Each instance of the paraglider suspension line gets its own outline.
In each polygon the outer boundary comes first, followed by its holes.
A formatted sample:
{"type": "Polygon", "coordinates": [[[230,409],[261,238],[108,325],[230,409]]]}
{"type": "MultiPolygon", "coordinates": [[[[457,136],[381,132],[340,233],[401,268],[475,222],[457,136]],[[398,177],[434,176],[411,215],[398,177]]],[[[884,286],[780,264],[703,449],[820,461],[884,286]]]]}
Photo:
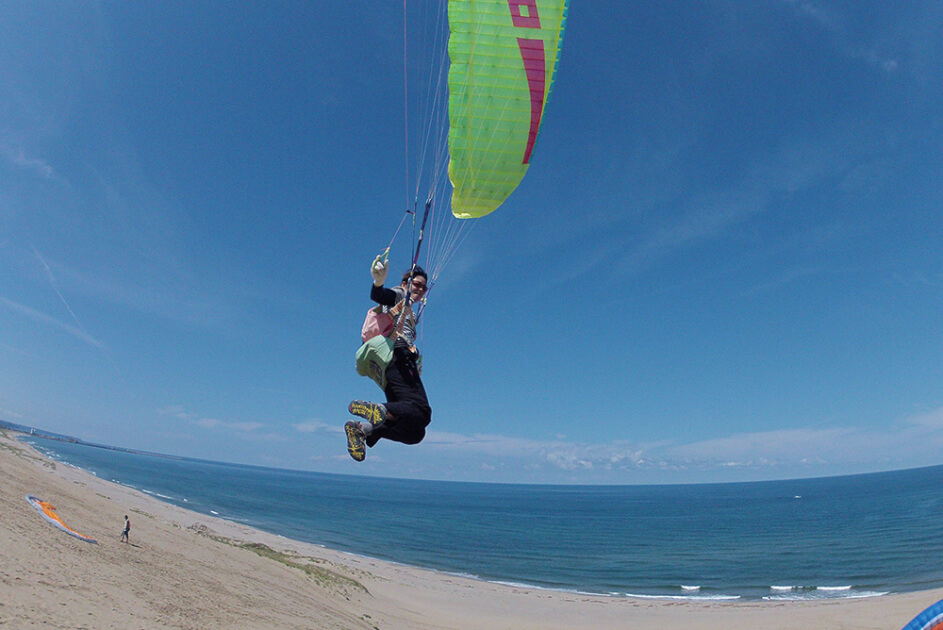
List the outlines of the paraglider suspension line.
{"type": "Polygon", "coordinates": [[[424,233],[433,200],[431,193],[426,201],[422,220],[415,250],[406,287],[406,295],[405,302],[406,308],[402,309],[398,316],[394,326],[394,330],[399,330],[401,319],[404,315],[412,302],[412,295],[411,288],[417,265],[423,241],[424,233]]]}

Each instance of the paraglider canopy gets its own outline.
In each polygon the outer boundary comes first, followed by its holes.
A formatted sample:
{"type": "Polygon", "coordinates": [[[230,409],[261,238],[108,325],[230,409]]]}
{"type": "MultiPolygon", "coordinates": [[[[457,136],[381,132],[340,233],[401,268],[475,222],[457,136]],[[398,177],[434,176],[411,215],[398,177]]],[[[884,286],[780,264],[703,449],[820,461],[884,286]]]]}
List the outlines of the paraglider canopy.
{"type": "Polygon", "coordinates": [[[560,51],[568,4],[568,0],[449,0],[448,7],[450,34],[448,47],[450,66],[448,78],[449,100],[449,175],[453,188],[451,206],[454,216],[465,219],[487,215],[503,203],[524,177],[532,157],[542,118],[549,96],[560,51]]]}
{"type": "Polygon", "coordinates": [[[433,39],[420,47],[424,59],[432,59],[427,77],[410,82],[407,48],[410,41],[404,26],[405,140],[407,163],[417,165],[414,180],[407,165],[406,212],[387,248],[388,253],[408,216],[413,219],[413,263],[417,265],[424,235],[429,243],[424,252],[430,290],[469,232],[474,220],[494,212],[520,184],[532,161],[559,60],[569,0],[427,0],[438,10],[421,13],[426,22],[423,34],[433,33],[433,39]],[[410,151],[411,114],[421,138],[413,155],[410,151]],[[416,91],[415,109],[410,107],[410,91],[416,91]],[[447,11],[448,30],[444,27],[443,11],[447,11]]]}
{"type": "Polygon", "coordinates": [[[928,607],[903,628],[903,630],[943,630],[943,599],[928,607]]]}

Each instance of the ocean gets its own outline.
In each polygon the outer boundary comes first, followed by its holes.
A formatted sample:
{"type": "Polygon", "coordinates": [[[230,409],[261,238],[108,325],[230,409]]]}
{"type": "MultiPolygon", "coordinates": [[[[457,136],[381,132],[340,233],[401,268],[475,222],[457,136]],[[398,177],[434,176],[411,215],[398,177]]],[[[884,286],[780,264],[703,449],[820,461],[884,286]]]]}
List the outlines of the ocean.
{"type": "Polygon", "coordinates": [[[618,597],[697,599],[783,600],[870,597],[943,586],[943,466],[864,475],[768,482],[686,485],[613,486],[548,486],[421,481],[314,473],[156,456],[31,437],[25,440],[56,459],[195,512],[217,516],[290,538],[356,554],[495,582],[618,597]]]}

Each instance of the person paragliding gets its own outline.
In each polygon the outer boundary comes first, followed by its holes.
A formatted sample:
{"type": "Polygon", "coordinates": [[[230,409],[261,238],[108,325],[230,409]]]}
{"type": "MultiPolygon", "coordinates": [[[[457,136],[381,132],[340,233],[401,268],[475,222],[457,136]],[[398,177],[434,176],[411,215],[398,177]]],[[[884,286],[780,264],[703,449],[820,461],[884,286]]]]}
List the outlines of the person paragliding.
{"type": "Polygon", "coordinates": [[[373,448],[381,438],[406,444],[418,444],[425,436],[426,427],[430,424],[432,411],[420,376],[421,359],[416,344],[418,319],[412,305],[419,305],[428,288],[428,276],[422,268],[415,264],[403,274],[401,285],[391,288],[384,287],[390,264],[381,255],[370,264],[373,282],[369,298],[380,306],[368,313],[368,321],[385,320],[366,342],[377,340],[392,350],[385,368],[381,365],[382,375],[375,379],[385,392],[386,403],[379,403],[355,400],[349,404],[348,411],[362,420],[346,422],[345,427],[348,453],[355,461],[364,461],[367,447],[373,448]]]}
{"type": "MultiPolygon", "coordinates": [[[[420,443],[431,420],[431,410],[420,376],[420,358],[415,346],[417,316],[411,307],[419,304],[464,236],[467,223],[496,211],[521,182],[530,165],[557,68],[568,11],[568,0],[450,0],[442,6],[447,9],[449,32],[447,47],[449,65],[446,91],[439,84],[432,90],[435,113],[429,120],[448,123],[445,134],[426,129],[435,146],[430,188],[410,269],[403,276],[400,286],[385,288],[390,247],[373,261],[371,299],[380,306],[368,312],[362,335],[363,346],[357,351],[357,372],[374,380],[387,396],[385,404],[355,400],[347,408],[358,419],[345,423],[348,452],[354,460],[364,461],[367,449],[383,438],[411,445],[420,443]],[[451,217],[463,225],[453,230],[450,221],[432,220],[443,240],[430,235],[436,257],[426,260],[432,279],[417,264],[427,222],[434,206],[444,206],[435,199],[449,189],[439,180],[448,171],[451,217]],[[441,111],[438,95],[446,95],[447,112],[441,111]],[[443,169],[439,157],[448,155],[448,169],[443,169]],[[448,140],[448,151],[443,151],[440,142],[448,140]]],[[[418,213],[415,207],[403,216],[412,216],[414,228],[418,213]]],[[[416,183],[415,200],[424,177],[419,176],[416,183]]]]}

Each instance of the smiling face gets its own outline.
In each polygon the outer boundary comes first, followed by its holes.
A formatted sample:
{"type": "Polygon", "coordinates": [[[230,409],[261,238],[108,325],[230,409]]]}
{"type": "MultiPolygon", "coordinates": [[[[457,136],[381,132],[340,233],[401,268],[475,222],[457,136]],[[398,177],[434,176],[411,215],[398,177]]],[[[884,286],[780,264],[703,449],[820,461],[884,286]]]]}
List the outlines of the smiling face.
{"type": "MultiPolygon", "coordinates": [[[[417,275],[412,279],[412,283],[410,291],[411,295],[411,301],[415,303],[422,299],[427,290],[427,278],[422,275],[417,275]]],[[[409,279],[403,281],[402,285],[405,289],[409,283],[409,279]]]]}

